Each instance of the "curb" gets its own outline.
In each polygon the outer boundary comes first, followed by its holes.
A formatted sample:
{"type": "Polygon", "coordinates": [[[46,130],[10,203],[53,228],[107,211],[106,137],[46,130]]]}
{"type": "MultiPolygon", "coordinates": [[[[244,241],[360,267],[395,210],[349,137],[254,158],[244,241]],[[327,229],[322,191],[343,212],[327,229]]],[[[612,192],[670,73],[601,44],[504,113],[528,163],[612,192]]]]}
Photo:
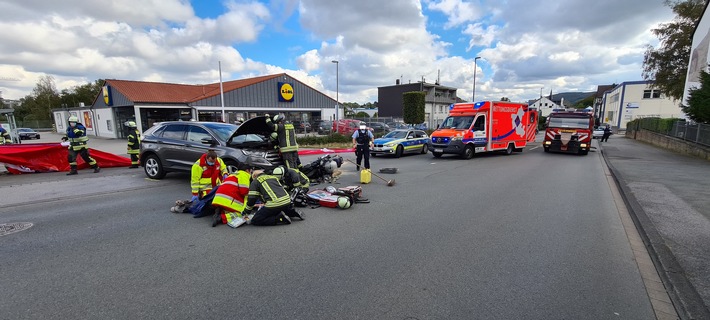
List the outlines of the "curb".
{"type": "Polygon", "coordinates": [[[681,319],[710,319],[710,312],[705,305],[703,300],[694,287],[686,277],[684,271],[648,216],[628,186],[622,174],[609,161],[606,154],[600,146],[604,160],[609,169],[618,188],[634,223],[656,268],[676,311],[681,319]]]}

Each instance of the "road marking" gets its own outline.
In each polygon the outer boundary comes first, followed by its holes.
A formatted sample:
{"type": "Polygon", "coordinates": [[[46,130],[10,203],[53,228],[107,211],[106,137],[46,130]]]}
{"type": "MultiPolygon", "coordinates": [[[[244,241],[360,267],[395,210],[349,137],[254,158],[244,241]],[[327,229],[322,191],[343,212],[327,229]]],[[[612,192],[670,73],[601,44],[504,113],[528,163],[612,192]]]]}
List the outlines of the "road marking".
{"type": "Polygon", "coordinates": [[[21,222],[17,223],[14,223],[0,224],[0,236],[3,236],[21,231],[27,230],[33,226],[33,224],[29,222],[21,222]]]}
{"type": "Polygon", "coordinates": [[[530,149],[528,150],[534,150],[542,146],[539,145],[530,149]]]}

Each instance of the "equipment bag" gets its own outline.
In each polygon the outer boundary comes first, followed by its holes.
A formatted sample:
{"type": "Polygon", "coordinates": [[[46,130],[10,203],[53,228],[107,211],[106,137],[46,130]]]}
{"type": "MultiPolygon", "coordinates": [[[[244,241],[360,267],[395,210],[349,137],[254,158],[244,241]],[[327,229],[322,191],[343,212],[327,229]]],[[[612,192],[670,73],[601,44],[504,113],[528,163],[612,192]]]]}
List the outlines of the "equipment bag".
{"type": "Polygon", "coordinates": [[[332,208],[336,208],[338,204],[338,196],[332,194],[324,190],[313,190],[308,193],[308,197],[313,200],[317,202],[320,206],[332,208]]]}
{"type": "Polygon", "coordinates": [[[367,184],[371,182],[371,173],[369,169],[362,169],[360,175],[360,183],[365,184],[367,184]]]}

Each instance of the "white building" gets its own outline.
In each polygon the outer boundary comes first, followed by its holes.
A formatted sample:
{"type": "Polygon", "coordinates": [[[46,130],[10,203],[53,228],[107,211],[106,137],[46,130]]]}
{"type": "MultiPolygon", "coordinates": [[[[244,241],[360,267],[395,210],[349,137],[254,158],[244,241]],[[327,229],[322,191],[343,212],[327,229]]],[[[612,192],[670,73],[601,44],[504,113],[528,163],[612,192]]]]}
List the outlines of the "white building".
{"type": "Polygon", "coordinates": [[[551,100],[547,97],[543,97],[528,105],[531,107],[537,108],[539,112],[539,116],[548,117],[554,110],[559,109],[564,109],[564,107],[558,104],[551,100]]]}
{"type": "Polygon", "coordinates": [[[710,11],[707,10],[710,3],[707,3],[704,10],[703,14],[694,31],[692,39],[691,54],[688,65],[683,100],[684,104],[687,101],[689,90],[700,87],[699,77],[702,70],[708,72],[708,64],[710,60],[710,11]]]}
{"type": "Polygon", "coordinates": [[[630,82],[624,82],[605,92],[602,101],[602,123],[608,123],[617,128],[621,129],[625,129],[628,122],[638,118],[652,117],[669,118],[681,118],[685,116],[679,106],[679,102],[665,96],[657,89],[651,89],[652,81],[632,81],[630,82]]]}

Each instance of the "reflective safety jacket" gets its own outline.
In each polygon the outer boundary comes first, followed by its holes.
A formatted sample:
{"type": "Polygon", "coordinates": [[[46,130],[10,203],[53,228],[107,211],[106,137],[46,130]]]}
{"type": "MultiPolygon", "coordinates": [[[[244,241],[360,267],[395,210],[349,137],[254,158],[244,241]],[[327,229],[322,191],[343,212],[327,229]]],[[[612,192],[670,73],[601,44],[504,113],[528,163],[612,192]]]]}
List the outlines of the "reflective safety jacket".
{"type": "Polygon", "coordinates": [[[292,123],[282,123],[274,124],[269,117],[266,121],[267,126],[272,130],[277,133],[278,137],[278,142],[279,148],[281,152],[291,152],[298,151],[298,146],[296,140],[296,134],[295,129],[292,123]]]}
{"type": "Polygon", "coordinates": [[[66,133],[67,138],[70,143],[69,148],[75,151],[79,151],[87,148],[88,137],[86,135],[86,128],[80,123],[76,123],[75,127],[68,126],[66,133]]]}
{"type": "Polygon", "coordinates": [[[245,200],[249,192],[250,182],[251,178],[249,173],[240,169],[236,174],[231,174],[224,180],[215,193],[214,198],[211,205],[220,208],[227,212],[233,212],[240,213],[244,210],[245,204],[245,200]]]}
{"type": "Polygon", "coordinates": [[[204,196],[221,183],[222,176],[228,173],[226,166],[222,160],[218,157],[213,165],[208,165],[206,161],[206,154],[202,154],[204,155],[193,164],[191,172],[191,183],[192,195],[204,196]]]}
{"type": "Polygon", "coordinates": [[[0,127],[0,144],[8,144],[13,143],[9,134],[4,128],[0,127]]]}
{"type": "Polygon", "coordinates": [[[278,180],[278,178],[272,175],[262,174],[253,179],[250,185],[247,202],[245,210],[252,210],[254,205],[259,199],[263,202],[265,207],[272,208],[286,206],[291,204],[290,196],[278,180]]]}
{"type": "Polygon", "coordinates": [[[306,188],[310,186],[310,181],[308,177],[303,173],[300,170],[288,168],[284,174],[283,179],[283,186],[288,189],[292,189],[296,187],[304,187],[306,188]]]}
{"type": "Polygon", "coordinates": [[[127,138],[128,142],[127,151],[128,154],[139,154],[140,150],[140,132],[136,129],[134,129],[133,132],[129,133],[128,137],[127,138]]]}

